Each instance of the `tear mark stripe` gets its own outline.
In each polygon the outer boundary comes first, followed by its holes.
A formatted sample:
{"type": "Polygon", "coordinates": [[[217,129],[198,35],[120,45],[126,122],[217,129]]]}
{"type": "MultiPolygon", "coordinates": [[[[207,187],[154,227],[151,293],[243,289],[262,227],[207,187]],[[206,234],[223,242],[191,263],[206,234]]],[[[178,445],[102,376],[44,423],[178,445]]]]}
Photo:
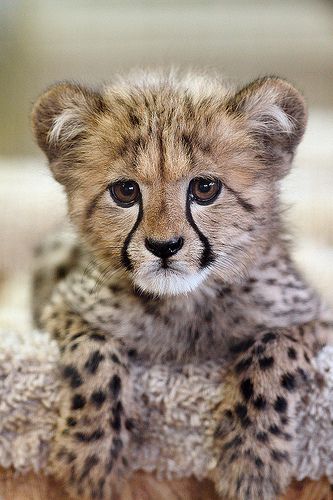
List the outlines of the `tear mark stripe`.
{"type": "Polygon", "coordinates": [[[212,250],[211,244],[208,239],[200,230],[196,224],[193,218],[191,210],[191,205],[192,201],[189,188],[187,193],[186,210],[186,218],[188,222],[198,236],[203,246],[202,254],[200,260],[200,268],[204,268],[214,262],[216,258],[212,250]]]}
{"type": "Polygon", "coordinates": [[[122,263],[125,268],[130,271],[133,269],[133,265],[129,257],[128,252],[128,248],[132,238],[134,234],[142,220],[143,216],[143,213],[142,198],[140,193],[139,204],[139,209],[137,219],[131,230],[127,236],[124,243],[121,253],[122,263]]]}

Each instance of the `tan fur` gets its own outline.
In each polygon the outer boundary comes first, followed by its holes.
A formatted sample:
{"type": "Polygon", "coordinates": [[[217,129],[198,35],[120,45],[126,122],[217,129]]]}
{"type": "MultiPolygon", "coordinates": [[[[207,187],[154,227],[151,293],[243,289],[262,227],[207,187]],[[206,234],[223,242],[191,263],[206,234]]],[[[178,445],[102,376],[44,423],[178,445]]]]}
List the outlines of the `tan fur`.
{"type": "Polygon", "coordinates": [[[311,368],[307,360],[327,339],[333,321],[317,296],[299,275],[292,263],[281,227],[278,182],[290,169],[293,155],[305,129],[306,115],[304,100],[289,83],[274,77],[260,79],[239,90],[230,88],[221,81],[203,76],[143,73],[140,77],[121,80],[96,91],[71,84],[55,85],[38,100],[33,113],[34,130],[39,144],[46,154],[55,178],[63,184],[67,193],[70,219],[78,231],[78,261],[45,301],[46,307],[36,307],[38,323],[55,335],[63,352],[63,405],[52,463],[54,472],[67,480],[71,492],[91,498],[108,498],[126,467],[126,447],[131,431],[131,389],[127,383],[133,352],[144,363],[219,360],[227,371],[225,404],[211,416],[217,428],[211,443],[217,458],[217,467],[213,475],[220,492],[239,499],[274,498],[289,481],[289,460],[293,450],[291,425],[294,409],[311,368]],[[199,177],[217,179],[222,183],[221,193],[210,205],[198,204],[188,191],[191,180],[199,177]],[[109,185],[120,180],[134,180],[139,186],[142,198],[128,209],[117,205],[110,195],[109,185]],[[163,263],[146,248],[146,238],[162,241],[183,237],[183,247],[163,263]],[[90,357],[94,352],[100,360],[93,374],[89,369],[90,357]],[[254,438],[255,428],[270,436],[265,442],[254,438]],[[82,397],[85,404],[72,410],[74,395],[82,397]],[[100,407],[90,400],[95,392],[102,392],[100,407]],[[109,389],[118,377],[122,380],[119,390],[109,389]],[[265,400],[265,407],[255,406],[260,394],[265,400]],[[68,425],[68,418],[75,420],[75,425],[68,425]],[[116,421],[110,423],[110,411],[116,421]]]}

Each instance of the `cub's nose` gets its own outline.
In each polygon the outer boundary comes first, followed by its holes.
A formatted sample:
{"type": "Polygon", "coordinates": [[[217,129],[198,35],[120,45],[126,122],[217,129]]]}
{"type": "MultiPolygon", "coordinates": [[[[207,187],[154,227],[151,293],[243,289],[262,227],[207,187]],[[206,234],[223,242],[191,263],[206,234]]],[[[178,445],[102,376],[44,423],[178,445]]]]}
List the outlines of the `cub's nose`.
{"type": "Polygon", "coordinates": [[[152,253],[156,256],[163,259],[170,257],[178,252],[182,248],[184,241],[182,237],[174,238],[170,240],[164,241],[155,240],[150,238],[146,238],[145,243],[146,248],[152,253]]]}

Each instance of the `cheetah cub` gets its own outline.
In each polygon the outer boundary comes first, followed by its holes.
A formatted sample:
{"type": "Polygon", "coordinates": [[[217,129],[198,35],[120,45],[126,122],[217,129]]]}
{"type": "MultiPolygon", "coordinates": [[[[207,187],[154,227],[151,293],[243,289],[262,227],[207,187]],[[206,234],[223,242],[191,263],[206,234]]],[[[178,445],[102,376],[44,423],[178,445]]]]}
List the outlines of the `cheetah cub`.
{"type": "Polygon", "coordinates": [[[33,110],[33,127],[39,145],[47,156],[54,178],[64,186],[68,201],[69,218],[75,231],[67,247],[61,238],[40,250],[40,265],[35,277],[35,321],[58,341],[61,353],[62,392],[60,413],[51,465],[53,472],[65,482],[71,495],[91,499],[113,499],[128,468],[128,450],[136,431],[131,405],[130,371],[132,363],[199,363],[218,359],[226,371],[223,402],[211,415],[214,452],[219,459],[212,475],[220,494],[230,499],[274,499],[289,483],[294,444],[294,411],[312,373],[311,359],[333,331],[333,320],[319,298],[295,269],[281,224],[279,198],[279,180],[287,174],[307,123],[304,99],[292,85],[276,77],[261,78],[240,89],[233,89],[220,80],[203,76],[142,73],[95,90],[71,83],[55,84],[40,97],[33,110]]]}

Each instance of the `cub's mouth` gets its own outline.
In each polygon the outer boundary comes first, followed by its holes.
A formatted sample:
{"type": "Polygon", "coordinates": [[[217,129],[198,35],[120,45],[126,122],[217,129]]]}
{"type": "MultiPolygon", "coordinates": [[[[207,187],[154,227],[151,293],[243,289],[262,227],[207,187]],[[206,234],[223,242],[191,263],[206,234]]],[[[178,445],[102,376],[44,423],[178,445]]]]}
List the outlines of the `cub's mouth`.
{"type": "Polygon", "coordinates": [[[133,280],[136,286],[144,292],[153,294],[159,296],[186,294],[191,292],[197,288],[205,279],[209,272],[208,268],[190,272],[185,264],[167,259],[159,259],[159,261],[141,266],[138,270],[133,272],[133,280]]]}

